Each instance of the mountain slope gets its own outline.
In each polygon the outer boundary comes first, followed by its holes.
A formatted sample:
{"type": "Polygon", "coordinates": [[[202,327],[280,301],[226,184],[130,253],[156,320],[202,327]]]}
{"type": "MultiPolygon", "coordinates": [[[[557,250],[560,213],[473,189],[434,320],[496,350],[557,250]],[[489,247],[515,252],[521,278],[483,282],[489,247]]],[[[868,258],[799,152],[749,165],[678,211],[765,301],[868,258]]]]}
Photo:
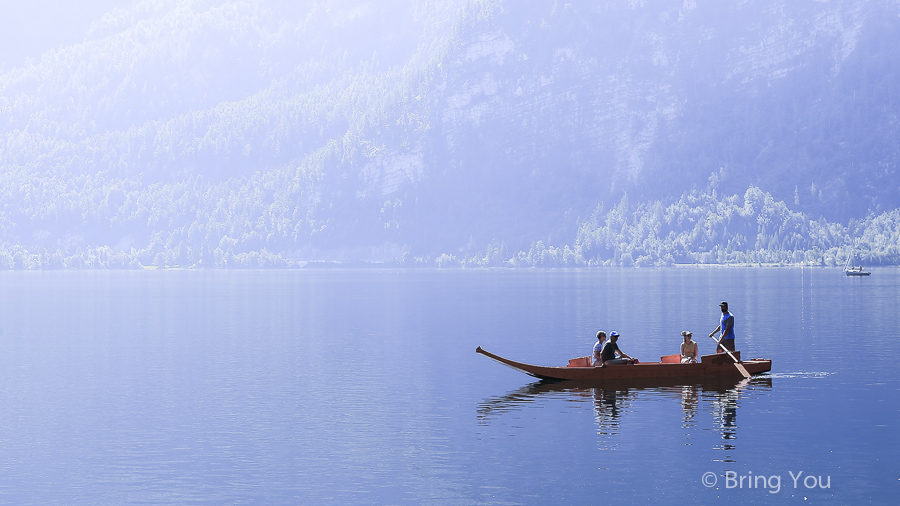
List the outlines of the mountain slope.
{"type": "Polygon", "coordinates": [[[857,1],[800,3],[775,0],[702,4],[683,2],[585,4],[487,1],[427,3],[394,1],[282,2],[156,0],[113,12],[97,22],[83,43],[47,53],[39,62],[0,75],[0,240],[6,247],[56,252],[65,258],[102,247],[149,262],[213,265],[229,255],[266,252],[290,258],[389,259],[402,255],[467,254],[498,243],[513,251],[527,249],[539,238],[549,244],[569,244],[586,220],[627,193],[632,202],[674,201],[694,189],[712,188],[725,196],[758,187],[806,214],[840,222],[900,208],[897,136],[900,7],[895,3],[857,1]]]}

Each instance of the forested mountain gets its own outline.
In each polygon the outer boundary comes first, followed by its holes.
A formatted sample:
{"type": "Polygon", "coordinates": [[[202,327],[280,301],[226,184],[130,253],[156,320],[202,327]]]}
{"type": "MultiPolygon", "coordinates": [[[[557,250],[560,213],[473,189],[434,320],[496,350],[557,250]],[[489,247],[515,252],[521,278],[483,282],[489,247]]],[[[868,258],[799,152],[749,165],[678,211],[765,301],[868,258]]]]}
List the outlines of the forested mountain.
{"type": "Polygon", "coordinates": [[[326,0],[147,0],[99,18],[80,44],[63,46],[0,76],[0,267],[283,266],[310,260],[398,262],[407,265],[661,265],[682,262],[801,262],[833,264],[855,241],[873,263],[900,263],[896,251],[900,197],[897,90],[900,78],[900,4],[884,1],[617,2],[326,0]]]}

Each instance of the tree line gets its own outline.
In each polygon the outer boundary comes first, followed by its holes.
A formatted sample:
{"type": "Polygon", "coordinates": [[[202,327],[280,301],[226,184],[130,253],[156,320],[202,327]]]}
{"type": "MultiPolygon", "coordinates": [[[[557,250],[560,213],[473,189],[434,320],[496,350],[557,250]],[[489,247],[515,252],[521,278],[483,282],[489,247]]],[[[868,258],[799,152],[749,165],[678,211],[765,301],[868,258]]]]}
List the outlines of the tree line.
{"type": "Polygon", "coordinates": [[[386,241],[352,250],[312,248],[315,237],[335,225],[314,212],[316,204],[300,203],[298,190],[273,177],[237,189],[196,179],[142,190],[107,184],[80,193],[77,187],[91,188],[89,177],[60,184],[55,193],[68,199],[42,201],[52,182],[35,180],[31,188],[3,186],[5,192],[25,192],[15,200],[25,203],[18,210],[0,209],[0,269],[124,269],[154,267],[210,268],[298,268],[306,266],[377,265],[406,267],[470,268],[483,267],[533,268],[566,267],[645,267],[683,264],[843,266],[852,251],[855,265],[900,265],[900,209],[841,224],[807,217],[754,185],[740,195],[719,196],[712,186],[704,191],[693,190],[670,202],[654,201],[632,205],[627,194],[614,206],[597,205],[589,217],[577,223],[575,235],[561,245],[537,238],[527,250],[510,250],[502,240],[495,240],[470,253],[422,254],[415,245],[399,245],[386,241]]]}
{"type": "Polygon", "coordinates": [[[569,244],[553,245],[537,239],[527,251],[509,252],[502,242],[491,243],[479,254],[460,256],[445,254],[434,260],[438,266],[487,267],[634,267],[671,266],[679,264],[843,266],[852,253],[854,264],[877,265],[900,265],[900,210],[893,210],[842,224],[811,218],[800,212],[792,211],[785,202],[777,201],[768,193],[752,185],[743,194],[719,198],[714,188],[704,192],[693,191],[668,204],[658,201],[631,205],[627,195],[609,209],[599,204],[589,219],[579,223],[577,234],[569,244]]]}

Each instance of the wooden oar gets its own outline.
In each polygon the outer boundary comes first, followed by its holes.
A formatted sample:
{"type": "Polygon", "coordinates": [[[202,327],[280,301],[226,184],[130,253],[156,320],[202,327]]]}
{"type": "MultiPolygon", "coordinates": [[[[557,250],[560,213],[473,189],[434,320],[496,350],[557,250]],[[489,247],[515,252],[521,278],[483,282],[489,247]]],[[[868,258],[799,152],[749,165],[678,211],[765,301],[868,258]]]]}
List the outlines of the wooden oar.
{"type": "MultiPolygon", "coordinates": [[[[741,374],[745,378],[750,378],[751,374],[747,370],[724,345],[720,345],[717,347],[720,347],[731,357],[734,362],[736,367],[741,374]]],[[[717,345],[720,343],[716,340],[713,336],[708,336],[715,341],[716,341],[717,345]]]]}

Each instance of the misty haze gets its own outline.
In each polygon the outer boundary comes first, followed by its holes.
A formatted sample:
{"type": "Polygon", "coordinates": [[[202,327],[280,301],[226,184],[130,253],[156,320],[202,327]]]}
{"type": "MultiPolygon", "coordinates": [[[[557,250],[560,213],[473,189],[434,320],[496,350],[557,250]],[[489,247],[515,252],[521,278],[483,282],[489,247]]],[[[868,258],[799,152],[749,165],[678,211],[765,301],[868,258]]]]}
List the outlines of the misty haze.
{"type": "Polygon", "coordinates": [[[160,0],[63,8],[13,7],[6,24],[0,91],[0,268],[289,267],[312,261],[419,266],[638,266],[707,263],[842,265],[854,246],[858,260],[871,264],[900,264],[900,177],[897,172],[900,7],[890,2],[628,2],[594,3],[474,1],[182,2],[160,0]]]}

